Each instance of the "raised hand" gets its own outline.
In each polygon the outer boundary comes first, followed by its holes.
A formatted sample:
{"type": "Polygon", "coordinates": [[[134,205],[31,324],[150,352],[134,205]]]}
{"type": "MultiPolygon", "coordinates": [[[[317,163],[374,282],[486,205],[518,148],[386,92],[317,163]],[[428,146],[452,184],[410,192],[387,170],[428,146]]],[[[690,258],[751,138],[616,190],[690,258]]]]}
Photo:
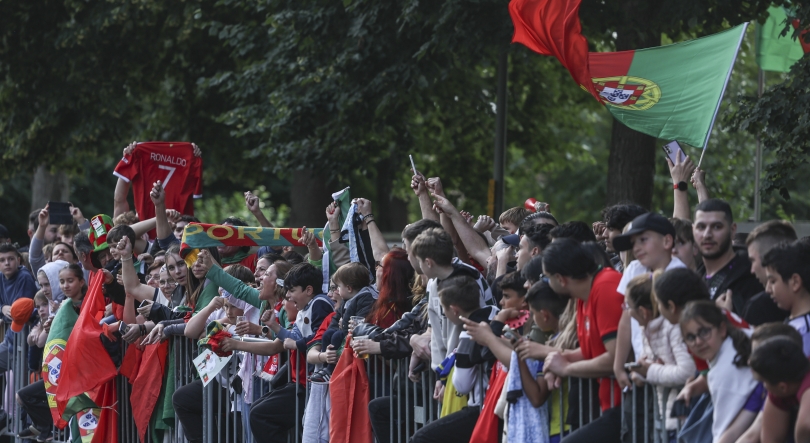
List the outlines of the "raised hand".
{"type": "Polygon", "coordinates": [[[429,191],[433,194],[444,196],[445,195],[443,189],[441,181],[439,177],[432,177],[427,180],[427,187],[429,191]]]}
{"type": "Polygon", "coordinates": [[[680,150],[676,156],[676,161],[674,164],[668,157],[667,160],[673,184],[676,184],[682,181],[686,182],[692,176],[692,172],[695,170],[695,166],[689,156],[685,156],[682,160],[681,157],[684,154],[680,150]]]}
{"type": "Polygon", "coordinates": [[[260,205],[261,202],[259,197],[255,195],[250,191],[244,192],[246,206],[251,213],[254,213],[261,210],[260,205]]]}
{"type": "Polygon", "coordinates": [[[425,181],[425,177],[421,173],[415,172],[413,176],[412,175],[411,187],[414,192],[417,196],[427,192],[427,187],[425,181]]]}
{"type": "Polygon", "coordinates": [[[132,256],[132,246],[128,237],[124,236],[117,244],[116,248],[119,252],[119,254],[122,259],[131,258],[132,256]]]}
{"type": "Polygon", "coordinates": [[[201,155],[201,149],[194,143],[192,143],[193,153],[194,156],[196,157],[200,157],[201,155]]]}
{"type": "Polygon", "coordinates": [[[38,217],[39,226],[43,228],[43,229],[49,225],[49,208],[47,204],[43,209],[39,212],[38,217]]]}
{"type": "Polygon", "coordinates": [[[137,146],[137,142],[133,140],[128,146],[124,148],[123,152],[123,156],[126,156],[131,154],[137,146]]]}
{"type": "Polygon", "coordinates": [[[455,208],[446,197],[439,195],[435,194],[431,194],[434,200],[434,205],[433,207],[436,212],[441,213],[452,212],[455,208]]]}
{"type": "Polygon", "coordinates": [[[163,187],[162,181],[158,180],[154,184],[152,189],[150,193],[150,197],[156,207],[159,206],[165,206],[165,190],[163,187]]]}
{"type": "MultiPolygon", "coordinates": [[[[207,272],[213,267],[215,263],[213,258],[211,254],[208,250],[202,249],[199,253],[197,257],[197,263],[201,265],[207,272]]],[[[218,296],[214,298],[219,298],[218,296]]]]}
{"type": "Polygon", "coordinates": [[[357,204],[357,211],[364,216],[368,215],[372,213],[372,205],[371,201],[363,198],[356,198],[353,202],[357,204]]]}

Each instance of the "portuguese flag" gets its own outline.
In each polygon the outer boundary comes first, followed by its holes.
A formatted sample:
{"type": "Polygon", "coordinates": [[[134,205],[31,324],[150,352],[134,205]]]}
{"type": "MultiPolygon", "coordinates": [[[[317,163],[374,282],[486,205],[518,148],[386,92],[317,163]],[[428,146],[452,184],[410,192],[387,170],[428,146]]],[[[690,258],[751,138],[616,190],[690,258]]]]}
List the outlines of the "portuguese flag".
{"type": "MultiPolygon", "coordinates": [[[[788,18],[785,8],[781,6],[771,6],[768,10],[769,16],[764,24],[756,24],[756,54],[757,62],[761,69],[767,71],[788,72],[793,64],[798,60],[810,49],[810,45],[804,44],[802,38],[807,31],[802,32],[798,40],[793,40],[791,30],[785,36],[781,35],[788,18]]],[[[792,26],[797,27],[798,23],[794,22],[792,26]]]]}
{"type": "Polygon", "coordinates": [[[607,107],[614,117],[630,128],[661,139],[674,140],[698,147],[705,147],[728,80],[747,26],[743,24],[714,35],[661,47],[609,53],[590,53],[583,59],[582,48],[587,46],[579,25],[578,12],[580,0],[512,0],[509,7],[515,29],[513,40],[540,54],[556,56],[581,86],[607,107]],[[591,79],[591,85],[585,85],[583,78],[591,79]]]}

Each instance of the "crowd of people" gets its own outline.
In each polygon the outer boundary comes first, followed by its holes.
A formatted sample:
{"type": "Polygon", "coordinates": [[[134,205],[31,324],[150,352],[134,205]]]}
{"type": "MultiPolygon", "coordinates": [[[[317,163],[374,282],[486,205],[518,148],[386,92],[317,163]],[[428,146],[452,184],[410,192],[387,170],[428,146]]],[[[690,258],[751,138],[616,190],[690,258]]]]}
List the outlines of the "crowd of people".
{"type": "MultiPolygon", "coordinates": [[[[442,404],[440,417],[423,426],[408,425],[411,442],[640,442],[655,408],[670,442],[810,442],[810,244],[786,220],[767,221],[746,235],[738,232],[729,203],[709,197],[704,173],[687,158],[670,165],[676,204],[671,218],[629,202],[606,207],[599,222],[559,221],[545,202],[508,209],[497,217],[473,216],[454,207],[443,191],[441,180],[413,171],[411,187],[420,205],[420,219],[402,229],[401,247],[390,247],[376,223],[369,199],[351,199],[348,215],[337,201],[325,208],[327,239],[322,246],[317,233],[303,229],[298,248],[233,246],[202,248],[191,263],[180,253],[183,228],[200,220],[168,206],[163,182],[154,182],[149,195],[156,217],[142,220],[117,197],[113,217],[100,214],[87,220],[78,208],[72,208],[74,225],[49,225],[49,207],[34,211],[29,218],[30,247],[21,248],[0,237],[0,307],[8,329],[0,348],[0,372],[7,374],[15,334],[27,331],[28,367],[38,371],[54,314],[66,308],[80,312],[91,280],[103,279],[111,355],[117,341],[129,343],[129,349],[156,346],[174,336],[206,341],[219,355],[234,354],[239,366],[214,378],[214,401],[235,417],[239,433],[258,442],[286,442],[292,428],[300,425],[304,441],[390,441],[390,427],[406,428],[401,409],[433,400],[442,404]],[[385,395],[363,400],[367,421],[334,422],[338,398],[321,395],[372,354],[387,361],[408,358],[408,368],[376,389],[385,395]],[[621,408],[648,393],[653,389],[658,407],[621,408]],[[426,398],[412,385],[424,383],[426,371],[438,375],[426,398]],[[699,202],[692,213],[688,203],[687,181],[698,190],[699,202]],[[257,385],[267,379],[273,389],[263,394],[257,385]]],[[[40,442],[52,440],[53,420],[42,379],[15,393],[29,420],[18,437],[40,442]]],[[[188,442],[203,442],[203,380],[196,380],[167,393],[188,442]]],[[[244,203],[257,220],[205,220],[223,225],[273,227],[261,211],[258,197],[247,191],[244,203]]],[[[119,177],[119,189],[127,190],[126,178],[119,177]]]]}

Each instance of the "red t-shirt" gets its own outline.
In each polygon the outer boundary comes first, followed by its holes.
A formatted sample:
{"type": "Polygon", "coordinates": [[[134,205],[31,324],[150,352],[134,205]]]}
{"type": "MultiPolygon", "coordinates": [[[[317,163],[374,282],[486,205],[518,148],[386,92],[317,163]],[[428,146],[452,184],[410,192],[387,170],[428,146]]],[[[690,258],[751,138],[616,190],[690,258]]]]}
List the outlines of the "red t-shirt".
{"type": "Polygon", "coordinates": [[[769,391],[768,398],[771,403],[779,409],[789,411],[799,406],[803,395],[810,389],[810,371],[805,376],[800,385],[799,389],[794,397],[782,397],[782,398],[773,396],[769,391]]]}
{"type": "MultiPolygon", "coordinates": [[[[619,322],[622,312],[623,295],[617,292],[617,288],[621,279],[621,274],[611,268],[604,268],[594,278],[587,302],[577,299],[577,333],[582,354],[584,359],[588,360],[598,357],[606,352],[605,342],[616,338],[619,322]]],[[[599,392],[600,404],[603,411],[611,408],[611,386],[613,386],[613,407],[621,404],[621,392],[618,384],[610,378],[599,378],[599,392]]]]}
{"type": "MultiPolygon", "coordinates": [[[[751,326],[743,319],[736,314],[730,311],[723,309],[731,325],[740,329],[747,329],[751,326]]],[[[695,362],[697,371],[701,372],[709,369],[708,363],[706,361],[692,355],[695,362]]]]}
{"type": "Polygon", "coordinates": [[[141,221],[155,216],[154,206],[149,195],[155,181],[162,180],[166,192],[166,209],[174,209],[186,215],[194,215],[193,198],[202,198],[202,158],[194,156],[191,143],[183,142],[143,142],[138,144],[131,154],[124,156],[115,168],[114,175],[132,184],[135,207],[141,221]]]}

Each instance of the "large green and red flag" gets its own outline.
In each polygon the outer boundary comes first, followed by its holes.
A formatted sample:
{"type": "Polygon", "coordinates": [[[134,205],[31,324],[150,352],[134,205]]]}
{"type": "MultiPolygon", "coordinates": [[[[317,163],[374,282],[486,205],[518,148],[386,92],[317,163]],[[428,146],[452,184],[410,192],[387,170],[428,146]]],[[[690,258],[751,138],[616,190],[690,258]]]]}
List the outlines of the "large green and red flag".
{"type": "MultiPolygon", "coordinates": [[[[58,311],[53,321],[43,355],[43,364],[42,375],[45,385],[47,400],[56,426],[61,429],[66,428],[69,419],[74,426],[73,441],[82,443],[117,442],[117,437],[115,409],[116,395],[114,380],[109,380],[87,392],[82,392],[62,402],[57,401],[59,387],[68,383],[64,377],[65,369],[71,365],[67,350],[75,343],[71,338],[77,328],[79,316],[67,300],[58,311]]],[[[93,356],[86,356],[81,365],[81,370],[93,372],[95,363],[93,356]]],[[[105,351],[104,356],[110,359],[105,351]]],[[[95,340],[100,340],[97,334],[95,340]]]]}
{"type": "MultiPolygon", "coordinates": [[[[303,233],[303,228],[276,228],[248,227],[194,223],[190,223],[185,227],[181,242],[180,255],[187,263],[196,259],[196,250],[203,248],[223,246],[301,246],[300,240],[303,233]]],[[[323,229],[306,229],[314,234],[319,245],[323,244],[323,229]]]]}
{"type": "Polygon", "coordinates": [[[96,392],[106,383],[113,380],[117,373],[117,369],[101,340],[102,328],[99,323],[105,312],[106,305],[102,287],[105,278],[103,272],[96,272],[91,279],[89,288],[82,303],[81,311],[66,345],[59,384],[56,390],[56,397],[57,407],[62,413],[70,400],[86,392],[96,392]]]}
{"type": "MultiPolygon", "coordinates": [[[[784,6],[771,6],[768,10],[769,16],[765,23],[756,25],[756,54],[757,62],[761,69],[765,71],[788,72],[793,64],[798,60],[810,49],[810,45],[803,44],[802,36],[807,32],[803,31],[799,38],[794,40],[790,31],[785,36],[781,35],[789,18],[784,6]]],[[[797,26],[797,22],[792,25],[797,26]]]]}
{"type": "Polygon", "coordinates": [[[515,28],[514,40],[542,54],[549,52],[536,49],[553,46],[565,48],[578,46],[576,63],[572,64],[570,59],[560,59],[581,86],[583,77],[591,78],[596,94],[589,88],[584,88],[604,104],[614,117],[630,128],[661,139],[676,140],[697,147],[705,147],[728,80],[747,26],[743,24],[714,35],[666,46],[630,51],[603,53],[588,53],[584,65],[581,58],[581,43],[572,35],[580,31],[576,14],[580,0],[511,0],[510,10],[515,28]],[[570,25],[563,27],[548,22],[562,19],[555,11],[562,8],[568,13],[563,18],[570,25]],[[533,37],[527,44],[527,36],[533,37]]]}

